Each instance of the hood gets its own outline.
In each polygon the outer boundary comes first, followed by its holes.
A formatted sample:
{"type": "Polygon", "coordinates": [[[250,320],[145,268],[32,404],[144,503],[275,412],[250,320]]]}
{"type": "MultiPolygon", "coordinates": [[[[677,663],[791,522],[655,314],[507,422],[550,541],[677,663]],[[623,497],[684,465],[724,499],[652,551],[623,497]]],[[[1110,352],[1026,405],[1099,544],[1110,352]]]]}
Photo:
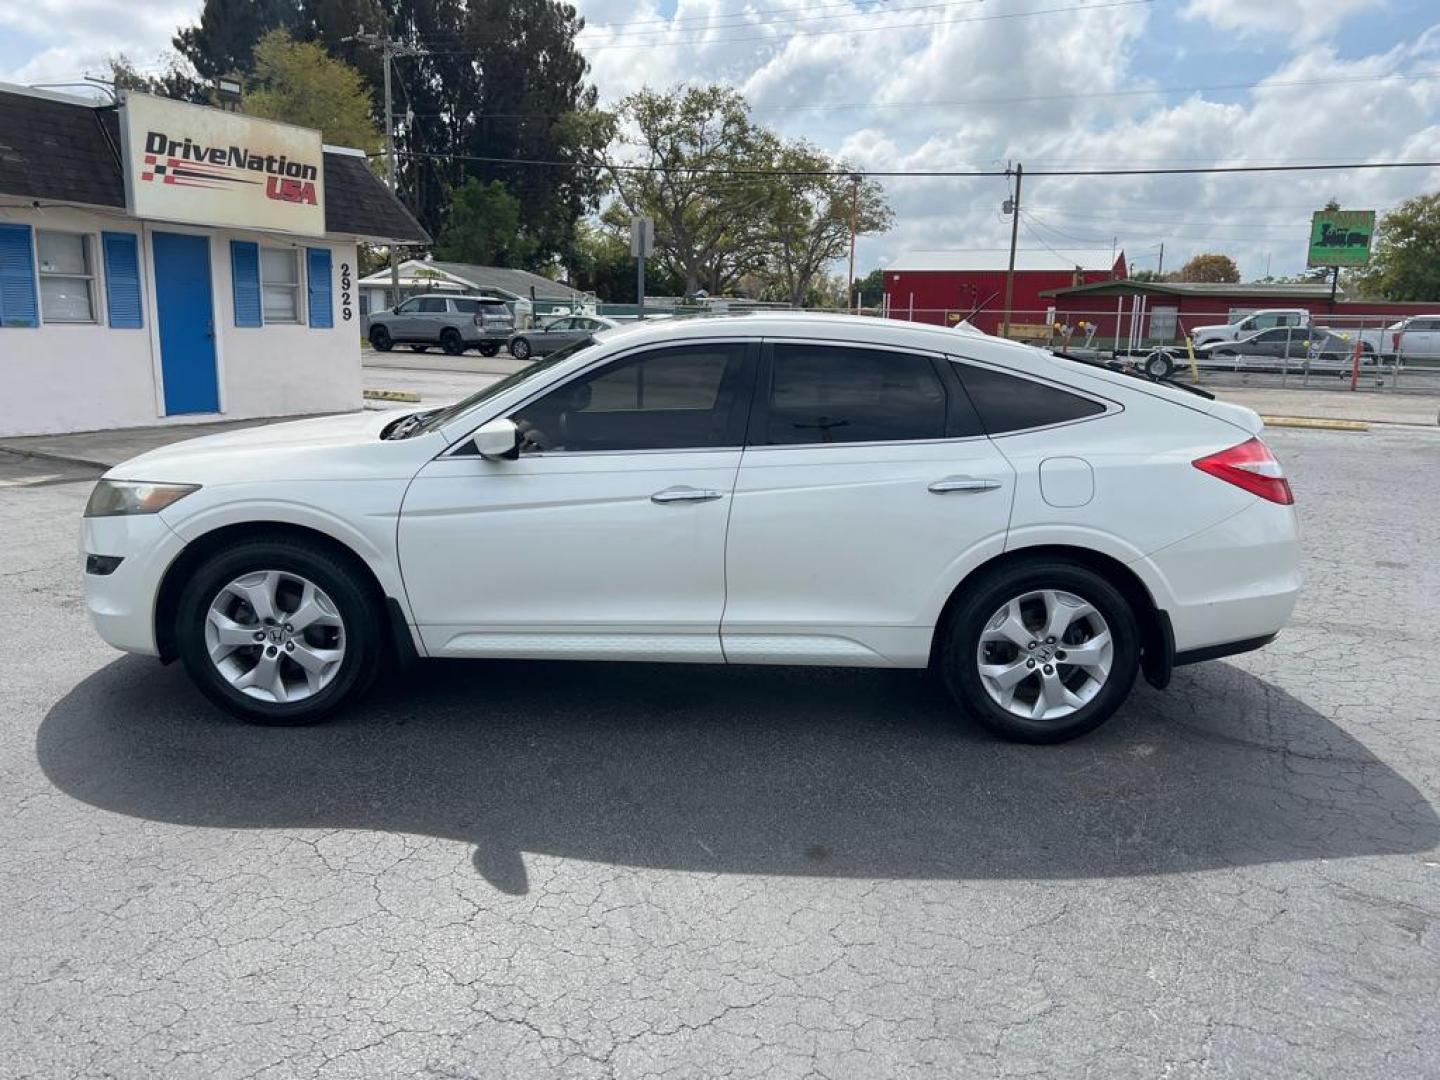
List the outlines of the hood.
{"type": "Polygon", "coordinates": [[[435,436],[389,442],[380,439],[380,432],[394,420],[415,410],[368,411],[279,423],[266,423],[178,442],[131,458],[106,472],[107,478],[209,484],[247,482],[259,479],[335,479],[407,476],[437,452],[435,436]]]}

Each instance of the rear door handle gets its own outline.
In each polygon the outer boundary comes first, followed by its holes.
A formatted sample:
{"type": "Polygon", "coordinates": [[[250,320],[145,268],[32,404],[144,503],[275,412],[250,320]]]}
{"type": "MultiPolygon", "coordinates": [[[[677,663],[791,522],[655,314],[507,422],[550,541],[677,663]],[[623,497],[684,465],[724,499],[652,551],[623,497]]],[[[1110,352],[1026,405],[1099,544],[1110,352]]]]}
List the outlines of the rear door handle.
{"type": "Polygon", "coordinates": [[[717,500],[723,497],[723,492],[713,489],[700,489],[684,485],[678,485],[661,490],[651,495],[651,501],[658,504],[677,502],[701,502],[717,500]]]}
{"type": "Polygon", "coordinates": [[[957,493],[972,493],[988,491],[997,489],[1001,487],[1000,481],[964,476],[950,476],[932,483],[927,487],[930,492],[940,494],[957,493]]]}

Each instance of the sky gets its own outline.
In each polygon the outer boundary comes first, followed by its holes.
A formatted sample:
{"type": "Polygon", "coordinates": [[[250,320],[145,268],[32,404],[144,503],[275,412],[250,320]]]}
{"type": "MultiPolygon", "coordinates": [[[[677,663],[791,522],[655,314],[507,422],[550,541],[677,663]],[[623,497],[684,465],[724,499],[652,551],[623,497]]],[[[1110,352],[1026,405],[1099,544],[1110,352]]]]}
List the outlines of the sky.
{"type": "MultiPolygon", "coordinates": [[[[579,41],[604,104],[642,87],[714,80],[738,87],[751,103],[756,119],[791,137],[804,138],[860,170],[992,170],[1019,161],[1027,170],[1246,164],[1440,160],[1440,3],[1431,0],[639,0],[578,0],[588,24],[579,41]]],[[[1388,210],[1412,195],[1440,189],[1440,168],[1381,171],[1118,178],[1029,177],[1024,183],[1021,246],[1028,249],[1123,248],[1133,269],[1156,269],[1162,242],[1167,270],[1199,251],[1224,251],[1236,259],[1247,278],[1302,271],[1310,213],[1334,196],[1347,208],[1388,210]]],[[[101,69],[104,56],[123,51],[142,67],[156,65],[177,25],[195,22],[199,1],[27,0],[0,6],[0,80],[27,84],[71,80],[101,69]]],[[[859,244],[858,272],[892,263],[906,251],[1004,247],[1011,227],[1000,211],[1011,182],[994,178],[894,178],[883,181],[896,217],[894,228],[859,244]]]]}

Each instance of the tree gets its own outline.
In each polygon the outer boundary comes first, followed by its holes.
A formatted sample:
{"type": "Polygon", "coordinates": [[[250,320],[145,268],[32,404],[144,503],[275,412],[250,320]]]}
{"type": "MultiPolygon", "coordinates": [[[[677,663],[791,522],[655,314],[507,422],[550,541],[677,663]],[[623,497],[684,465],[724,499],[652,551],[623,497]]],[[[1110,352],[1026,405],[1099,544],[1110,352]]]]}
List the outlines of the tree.
{"type": "Polygon", "coordinates": [[[1129,278],[1131,281],[1149,283],[1156,283],[1165,281],[1169,276],[1163,274],[1156,270],[1147,269],[1130,272],[1129,278]]]}
{"type": "Polygon", "coordinates": [[[498,180],[487,184],[472,178],[452,193],[448,216],[433,251],[434,257],[441,260],[475,264],[511,267],[528,267],[534,258],[536,245],[523,227],[521,205],[498,180]]]}
{"type": "Polygon", "coordinates": [[[796,307],[813,302],[812,289],[826,265],[846,255],[850,247],[852,220],[858,236],[887,230],[893,219],[880,184],[873,181],[853,181],[842,173],[847,168],[808,143],[777,144],[765,165],[778,174],[764,184],[767,196],[760,230],[767,269],[761,274],[777,286],[784,299],[796,307]]]}
{"type": "Polygon", "coordinates": [[[864,277],[856,280],[855,285],[856,302],[858,307],[877,306],[882,303],[884,295],[884,282],[883,269],[878,267],[864,277]]]}
{"type": "Polygon", "coordinates": [[[253,68],[253,50],[263,36],[276,28],[284,28],[305,37],[301,30],[305,23],[299,0],[205,0],[198,25],[179,28],[173,40],[174,46],[202,78],[208,80],[224,75],[248,72],[253,68]]]}
{"type": "Polygon", "coordinates": [[[295,41],[285,29],[276,29],[263,36],[253,49],[254,67],[252,78],[259,88],[249,91],[243,99],[244,113],[321,130],[326,143],[356,148],[374,154],[383,146],[383,135],[374,122],[371,96],[359,71],[329,56],[318,44],[295,41]]]}
{"type": "Polygon", "coordinates": [[[609,122],[609,134],[616,135],[623,128],[637,132],[635,170],[609,170],[614,199],[603,218],[613,230],[626,229],[632,216],[650,216],[655,222],[657,262],[681,278],[687,295],[703,287],[712,294],[723,294],[748,272],[758,268],[764,241],[763,216],[770,195],[761,177],[732,173],[762,166],[771,144],[751,120],[744,98],[732,88],[713,86],[682,86],[667,94],[645,89],[623,99],[609,122]]]}
{"type": "MultiPolygon", "coordinates": [[[[581,221],[577,227],[575,251],[569,266],[571,287],[582,291],[595,293],[601,300],[617,303],[633,303],[636,299],[636,260],[630,253],[628,242],[614,231],[590,221],[581,221]]],[[[683,291],[683,282],[653,260],[647,260],[645,271],[647,296],[677,296],[683,291]]]]}
{"type": "Polygon", "coordinates": [[[107,58],[111,81],[116,90],[131,90],[201,104],[210,103],[210,95],[207,88],[185,71],[183,61],[173,54],[161,58],[164,68],[159,75],[140,73],[124,53],[118,53],[107,58]]]}
{"type": "Polygon", "coordinates": [[[1183,266],[1174,280],[1184,282],[1239,283],[1241,279],[1239,268],[1228,255],[1210,253],[1195,255],[1183,266]]]}
{"type": "Polygon", "coordinates": [[[1440,192],[1410,198],[1383,218],[1377,231],[1371,267],[1355,279],[1356,290],[1364,295],[1396,302],[1409,301],[1440,302],[1440,192]]]}

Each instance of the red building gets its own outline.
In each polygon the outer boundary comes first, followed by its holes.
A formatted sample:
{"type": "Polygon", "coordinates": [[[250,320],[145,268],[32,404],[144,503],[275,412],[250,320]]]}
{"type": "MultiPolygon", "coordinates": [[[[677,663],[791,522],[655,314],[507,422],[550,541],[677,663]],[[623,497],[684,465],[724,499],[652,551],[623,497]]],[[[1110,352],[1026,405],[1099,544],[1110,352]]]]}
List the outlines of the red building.
{"type": "MultiPolygon", "coordinates": [[[[981,330],[997,334],[1002,323],[1009,252],[1007,248],[954,251],[925,251],[906,253],[885,269],[883,274],[888,314],[893,318],[945,325],[967,318],[981,330]]],[[[1104,250],[1017,251],[1011,324],[1045,325],[1056,302],[1048,293],[1061,289],[1123,279],[1127,272],[1125,254],[1104,250]]]]}

